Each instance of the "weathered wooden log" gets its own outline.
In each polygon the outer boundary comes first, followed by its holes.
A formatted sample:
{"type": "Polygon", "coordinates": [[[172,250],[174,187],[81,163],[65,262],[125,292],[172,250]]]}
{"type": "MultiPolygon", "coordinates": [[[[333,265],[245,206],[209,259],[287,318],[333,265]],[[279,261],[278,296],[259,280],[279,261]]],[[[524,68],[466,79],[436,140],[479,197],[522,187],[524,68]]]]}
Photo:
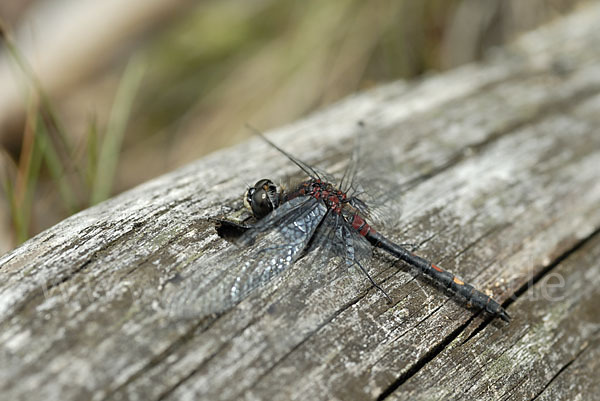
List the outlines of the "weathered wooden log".
{"type": "Polygon", "coordinates": [[[393,399],[521,399],[594,398],[599,391],[596,374],[600,341],[600,207],[600,29],[600,6],[594,5],[528,35],[488,60],[416,82],[390,84],[350,98],[330,108],[268,135],[280,146],[324,170],[339,174],[352,150],[357,120],[366,122],[368,133],[361,138],[362,171],[402,187],[402,216],[392,207],[379,231],[396,241],[418,243],[417,253],[455,273],[502,301],[514,319],[508,324],[469,309],[408,269],[377,252],[368,269],[393,299],[392,305],[358,273],[316,274],[325,267],[307,257],[224,314],[210,318],[178,315],[167,307],[189,292],[191,282],[200,284],[220,273],[222,254],[243,259],[245,252],[217,236],[212,219],[240,210],[244,185],[269,176],[275,180],[298,173],[297,168],[258,138],[211,155],[64,220],[0,259],[0,399],[110,399],[393,399]]]}

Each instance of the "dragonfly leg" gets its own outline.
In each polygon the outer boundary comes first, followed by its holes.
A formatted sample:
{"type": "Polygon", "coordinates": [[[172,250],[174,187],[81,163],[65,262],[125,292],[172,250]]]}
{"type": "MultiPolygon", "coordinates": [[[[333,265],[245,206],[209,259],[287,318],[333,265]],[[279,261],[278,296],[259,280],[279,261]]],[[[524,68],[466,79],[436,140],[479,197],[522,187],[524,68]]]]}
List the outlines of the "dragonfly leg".
{"type": "Polygon", "coordinates": [[[374,287],[381,291],[387,299],[389,303],[393,303],[392,299],[382,287],[375,282],[375,281],[370,275],[364,267],[357,261],[355,261],[355,262],[366,276],[374,287]]]}

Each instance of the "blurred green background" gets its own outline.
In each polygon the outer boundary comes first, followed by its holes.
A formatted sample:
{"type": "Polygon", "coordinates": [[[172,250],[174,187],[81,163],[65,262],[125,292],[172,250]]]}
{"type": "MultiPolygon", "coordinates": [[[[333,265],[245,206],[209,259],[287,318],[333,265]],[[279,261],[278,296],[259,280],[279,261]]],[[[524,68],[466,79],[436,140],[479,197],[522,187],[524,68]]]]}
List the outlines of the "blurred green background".
{"type": "Polygon", "coordinates": [[[70,214],[217,149],[240,141],[251,135],[243,126],[247,121],[264,130],[287,123],[357,91],[399,79],[412,79],[425,73],[448,69],[481,58],[490,48],[508,43],[522,32],[565,15],[584,1],[568,0],[359,0],[321,1],[229,0],[195,2],[180,0],[102,0],[3,0],[0,10],[2,42],[0,49],[0,160],[3,193],[0,203],[0,254],[70,214]]]}

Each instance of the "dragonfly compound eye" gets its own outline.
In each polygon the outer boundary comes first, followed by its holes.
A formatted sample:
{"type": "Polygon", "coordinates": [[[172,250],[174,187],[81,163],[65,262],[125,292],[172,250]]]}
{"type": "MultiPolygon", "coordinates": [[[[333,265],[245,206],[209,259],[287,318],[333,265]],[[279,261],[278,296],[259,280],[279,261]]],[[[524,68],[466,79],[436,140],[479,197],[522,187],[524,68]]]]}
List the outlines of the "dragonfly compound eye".
{"type": "Polygon", "coordinates": [[[258,219],[263,218],[273,210],[279,206],[279,195],[276,187],[274,183],[267,179],[261,179],[253,187],[249,188],[246,193],[244,201],[245,205],[251,209],[254,216],[258,219]]]}

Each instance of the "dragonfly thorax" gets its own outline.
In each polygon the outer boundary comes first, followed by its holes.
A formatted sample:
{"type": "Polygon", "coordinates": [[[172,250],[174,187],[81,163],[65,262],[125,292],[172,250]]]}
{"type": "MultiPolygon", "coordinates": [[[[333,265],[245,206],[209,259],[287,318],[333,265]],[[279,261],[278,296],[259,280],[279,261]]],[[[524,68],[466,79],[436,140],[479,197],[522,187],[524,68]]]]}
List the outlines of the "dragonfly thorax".
{"type": "Polygon", "coordinates": [[[347,202],[347,198],[346,193],[338,189],[333,185],[318,179],[312,179],[303,182],[292,192],[285,196],[286,200],[292,199],[299,196],[311,196],[323,200],[327,207],[337,213],[340,213],[342,208],[347,202]]]}

